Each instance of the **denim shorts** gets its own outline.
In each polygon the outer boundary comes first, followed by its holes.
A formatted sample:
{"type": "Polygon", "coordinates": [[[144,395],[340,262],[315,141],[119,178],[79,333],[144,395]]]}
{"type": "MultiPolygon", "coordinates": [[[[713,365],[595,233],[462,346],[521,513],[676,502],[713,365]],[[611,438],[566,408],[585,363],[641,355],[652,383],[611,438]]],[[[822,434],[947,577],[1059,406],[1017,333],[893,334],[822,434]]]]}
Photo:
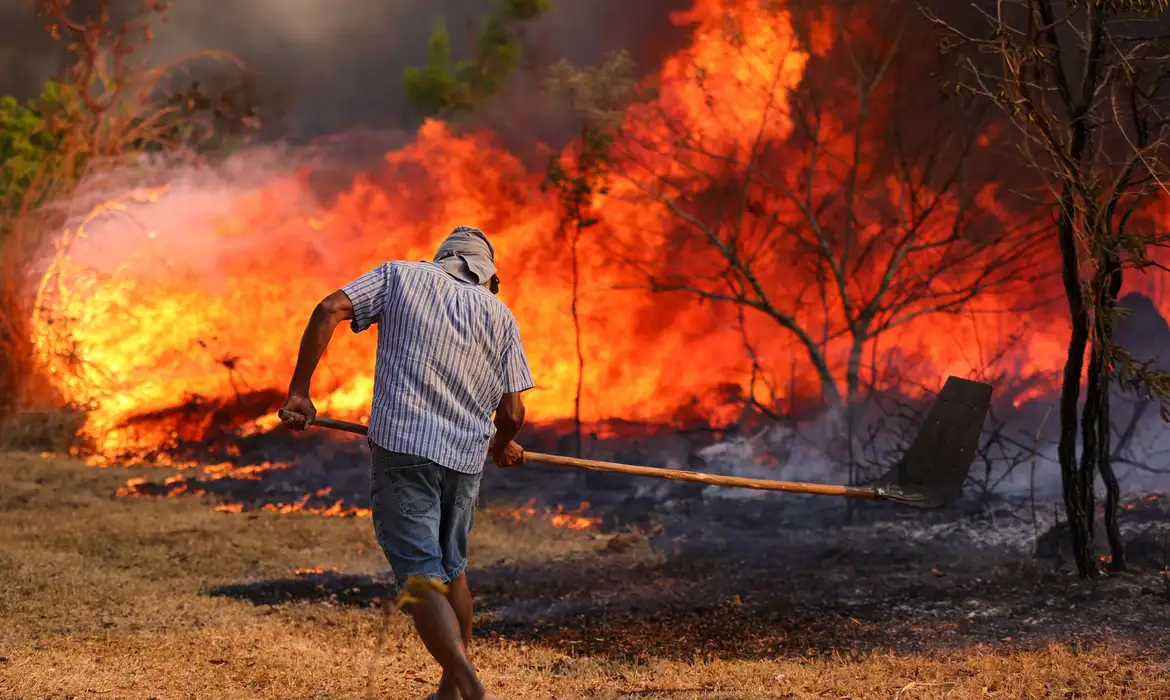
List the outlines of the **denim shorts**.
{"type": "Polygon", "coordinates": [[[408,576],[419,576],[447,583],[463,574],[466,568],[468,539],[474,520],[474,514],[482,473],[468,474],[454,471],[422,457],[388,451],[371,442],[372,458],[371,489],[371,508],[376,538],[383,550],[399,589],[403,587],[408,576]]]}

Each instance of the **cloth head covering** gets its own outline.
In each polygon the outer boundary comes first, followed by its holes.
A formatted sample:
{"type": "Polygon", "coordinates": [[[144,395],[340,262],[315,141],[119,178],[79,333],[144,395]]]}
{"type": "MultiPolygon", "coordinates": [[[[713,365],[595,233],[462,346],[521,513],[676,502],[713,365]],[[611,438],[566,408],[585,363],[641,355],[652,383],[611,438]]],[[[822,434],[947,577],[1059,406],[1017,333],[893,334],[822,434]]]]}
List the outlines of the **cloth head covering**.
{"type": "Polygon", "coordinates": [[[452,231],[440,246],[432,262],[454,277],[471,284],[487,286],[497,271],[494,261],[494,248],[484,233],[478,229],[460,225],[452,231]]]}

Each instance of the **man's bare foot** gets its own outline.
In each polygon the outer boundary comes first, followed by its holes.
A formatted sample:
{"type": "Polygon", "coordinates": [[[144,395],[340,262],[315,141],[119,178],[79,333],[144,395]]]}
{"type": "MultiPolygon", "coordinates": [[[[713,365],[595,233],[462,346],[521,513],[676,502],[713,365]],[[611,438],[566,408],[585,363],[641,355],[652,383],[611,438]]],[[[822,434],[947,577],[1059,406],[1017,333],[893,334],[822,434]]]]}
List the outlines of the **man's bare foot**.
{"type": "Polygon", "coordinates": [[[444,674],[437,690],[433,693],[427,696],[426,700],[464,700],[462,696],[453,680],[446,674],[444,674]]]}
{"type": "MultiPolygon", "coordinates": [[[[474,700],[502,700],[494,694],[484,691],[483,694],[473,699],[474,700]]],[[[440,698],[439,694],[435,693],[428,697],[427,700],[432,700],[432,698],[440,698]]],[[[461,697],[457,692],[453,697],[457,699],[461,697]]]]}

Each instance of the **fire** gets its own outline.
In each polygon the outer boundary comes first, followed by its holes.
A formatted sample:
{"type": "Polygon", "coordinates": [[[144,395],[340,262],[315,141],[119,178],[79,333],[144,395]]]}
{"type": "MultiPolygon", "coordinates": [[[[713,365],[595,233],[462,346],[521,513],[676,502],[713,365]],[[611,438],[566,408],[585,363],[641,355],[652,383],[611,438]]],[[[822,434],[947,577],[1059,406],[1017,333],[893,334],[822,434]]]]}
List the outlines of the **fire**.
{"type": "MultiPolygon", "coordinates": [[[[155,452],[185,435],[203,435],[235,420],[243,434],[272,429],[278,422],[272,412],[291,374],[302,327],[317,300],[386,259],[429,260],[437,244],[455,225],[470,224],[487,230],[500,254],[501,296],[517,317],[539,387],[527,399],[533,421],[573,417],[577,376],[566,246],[556,236],[559,215],[554,197],[539,192],[543,173],[532,171],[487,133],[456,134],[443,122],[427,121],[409,145],[385,155],[382,171],[361,177],[328,204],[315,195],[309,170],[279,170],[265,180],[228,186],[189,178],[115,197],[64,233],[38,292],[35,343],[56,387],[75,404],[97,407],[85,428],[100,461],[155,452]],[[234,405],[240,396],[261,396],[243,419],[215,411],[142,422],[195,400],[216,406],[234,405]]],[[[702,184],[685,173],[710,164],[673,151],[662,114],[714,152],[750,149],[768,113],[764,137],[781,141],[794,127],[784,113],[789,93],[800,84],[810,59],[832,50],[833,34],[815,28],[811,47],[798,46],[790,15],[774,0],[695,0],[672,20],[693,30],[690,44],[662,63],[655,103],[632,108],[626,120],[632,142],[619,145],[648,164],[678,173],[673,186],[690,193],[702,184]]],[[[584,418],[669,422],[682,405],[717,418],[727,411],[715,390],[721,386],[747,387],[750,365],[730,308],[628,288],[635,280],[595,242],[582,247],[584,418]]],[[[1056,386],[1068,333],[1058,314],[1036,314],[1025,323],[1020,313],[921,317],[906,323],[874,349],[928,385],[939,386],[947,373],[965,375],[980,365],[979,351],[990,340],[1026,333],[1027,345],[1010,357],[1016,377],[1037,378],[1018,401],[1056,386]]],[[[338,333],[315,381],[314,398],[322,414],[365,421],[372,390],[374,335],[338,333]]],[[[597,201],[601,215],[598,240],[622,239],[646,249],[669,242],[674,226],[662,205],[643,199],[631,184],[619,184],[597,201]]],[[[807,357],[775,322],[756,313],[746,323],[773,375],[776,394],[814,392],[807,357]]],[[[802,284],[784,272],[785,250],[774,250],[763,257],[768,284],[802,284]]],[[[366,517],[369,511],[336,504],[314,511],[300,500],[266,509],[366,517]]],[[[597,520],[576,513],[548,514],[560,527],[592,527],[597,520]]],[[[819,312],[809,307],[798,318],[815,325],[819,312]]],[[[830,354],[836,376],[844,372],[839,352],[830,354]]],[[[980,311],[995,311],[1000,301],[985,301],[980,311]]],[[[988,191],[983,206],[995,207],[995,193],[988,191]]]]}
{"type": "MultiPolygon", "coordinates": [[[[371,517],[371,509],[352,506],[344,506],[341,499],[334,502],[330,507],[314,507],[306,505],[314,494],[305,494],[302,498],[292,504],[264,504],[261,510],[283,514],[294,513],[303,513],[331,517],[371,517]]],[[[317,495],[323,495],[319,491],[317,495]]]]}
{"type": "MultiPolygon", "coordinates": [[[[265,503],[259,506],[258,510],[283,514],[300,513],[331,517],[371,517],[370,508],[346,505],[343,499],[337,499],[328,506],[310,505],[312,499],[320,499],[330,495],[332,488],[326,487],[305,494],[299,499],[290,503],[265,503]]],[[[177,474],[158,482],[152,482],[142,477],[129,478],[116,492],[118,496],[157,496],[172,498],[184,495],[207,495],[206,489],[191,487],[188,475],[177,474]]],[[[250,465],[242,467],[234,467],[230,465],[210,465],[194,477],[203,481],[213,481],[225,478],[258,479],[258,472],[276,468],[283,468],[288,465],[273,465],[267,463],[260,465],[250,465]]],[[[246,511],[245,504],[232,502],[219,504],[215,508],[216,512],[231,513],[241,513],[246,511]]]]}
{"type": "Polygon", "coordinates": [[[181,475],[176,475],[166,479],[157,486],[144,478],[138,477],[128,479],[125,484],[115,492],[119,496],[145,495],[155,490],[160,491],[165,497],[170,498],[185,494],[190,495],[205,495],[206,491],[199,489],[191,489],[185,478],[181,475]]]}
{"type": "Polygon", "coordinates": [[[587,509],[589,504],[584,502],[573,512],[564,512],[563,506],[558,505],[556,511],[548,514],[549,521],[555,527],[576,530],[582,530],[591,529],[600,526],[603,521],[599,518],[580,514],[587,509]]]}
{"type": "MultiPolygon", "coordinates": [[[[565,511],[563,505],[558,505],[555,510],[545,509],[543,515],[553,527],[575,530],[585,530],[598,527],[603,523],[601,518],[583,515],[589,508],[589,502],[582,502],[579,507],[571,511],[565,511]]],[[[535,499],[531,499],[528,503],[520,507],[498,511],[499,517],[523,522],[530,521],[536,517],[535,499]]]]}
{"type": "MultiPolygon", "coordinates": [[[[169,498],[185,495],[207,495],[207,489],[192,488],[192,482],[205,483],[226,479],[253,481],[260,480],[263,473],[288,468],[290,464],[265,462],[257,464],[240,466],[225,462],[207,465],[186,465],[184,472],[169,477],[160,482],[154,482],[142,477],[129,478],[117,491],[117,496],[158,496],[169,498]]],[[[299,499],[290,503],[265,503],[257,508],[262,511],[282,513],[301,513],[332,517],[370,517],[371,513],[368,508],[346,505],[341,498],[326,506],[310,505],[311,500],[325,498],[331,494],[331,487],[325,487],[305,494],[299,499]]],[[[243,513],[246,509],[244,503],[221,503],[214,507],[216,511],[226,513],[243,513]]]]}

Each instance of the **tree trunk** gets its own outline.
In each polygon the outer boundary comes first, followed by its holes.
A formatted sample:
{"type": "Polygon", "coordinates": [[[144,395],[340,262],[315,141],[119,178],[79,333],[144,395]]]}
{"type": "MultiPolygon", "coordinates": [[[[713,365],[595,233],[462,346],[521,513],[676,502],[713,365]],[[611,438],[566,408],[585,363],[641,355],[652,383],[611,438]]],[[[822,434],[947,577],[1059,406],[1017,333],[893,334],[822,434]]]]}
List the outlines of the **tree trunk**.
{"type": "MultiPolygon", "coordinates": [[[[1062,262],[1062,275],[1072,328],[1062,380],[1060,403],[1060,431],[1058,455],[1062,479],[1063,495],[1073,547],[1073,551],[1079,574],[1087,579],[1095,573],[1092,531],[1093,523],[1093,496],[1091,479],[1086,485],[1078,468],[1076,451],[1077,441],[1079,389],[1084,367],[1084,356],[1089,334],[1089,320],[1079,273],[1079,259],[1075,234],[1076,221],[1075,196],[1070,186],[1065,185],[1062,192],[1057,230],[1062,262]]],[[[1075,131],[1073,148],[1075,154],[1083,151],[1087,137],[1083,126],[1075,131]]]]}
{"type": "MultiPolygon", "coordinates": [[[[1082,503],[1088,518],[1087,529],[1089,566],[1096,567],[1096,554],[1092,536],[1095,511],[1093,493],[1099,458],[1101,454],[1100,443],[1102,437],[1099,433],[1100,424],[1099,417],[1103,404],[1107,399],[1107,381],[1103,375],[1104,351],[1099,340],[1093,339],[1088,371],[1085,401],[1082,412],[1080,429],[1082,436],[1080,467],[1076,477],[1082,503]]],[[[1082,576],[1086,575],[1082,565],[1079,547],[1073,551],[1078,554],[1077,563],[1082,576]]]]}
{"type": "Polygon", "coordinates": [[[860,365],[867,331],[858,331],[853,340],[848,360],[846,382],[846,401],[850,406],[857,401],[860,390],[860,365]]]}
{"type": "MultiPolygon", "coordinates": [[[[1078,197],[1071,182],[1067,181],[1062,184],[1057,225],[1057,235],[1061,257],[1062,281],[1070,313],[1071,333],[1062,379],[1060,403],[1060,429],[1058,456],[1062,479],[1063,494],[1076,564],[1081,577],[1088,578],[1097,573],[1093,545],[1093,478],[1084,479],[1084,469],[1078,469],[1076,449],[1077,445],[1078,411],[1080,380],[1084,371],[1084,357],[1089,337],[1089,315],[1080,276],[1076,231],[1078,223],[1078,197]]],[[[1089,126],[1083,115],[1070,125],[1069,159],[1074,163],[1081,163],[1089,149],[1089,126]]]]}
{"type": "Polygon", "coordinates": [[[1110,389],[1112,373],[1108,354],[1113,334],[1114,311],[1122,285],[1122,273],[1119,261],[1115,255],[1108,254],[1101,256],[1102,274],[1107,283],[1103,288],[1104,296],[1099,307],[1097,320],[1099,341],[1095,342],[1094,355],[1101,355],[1099,378],[1102,384],[1101,401],[1098,413],[1098,451],[1097,465],[1106,489],[1104,523],[1110,548],[1109,571],[1120,572],[1126,569],[1125,554],[1118,521],[1120,493],[1119,483],[1112,466],[1110,389]]]}
{"type": "Polygon", "coordinates": [[[575,347],[577,359],[577,377],[574,402],[574,441],[575,453],[577,457],[583,457],[581,406],[581,401],[583,389],[583,382],[584,360],[581,339],[581,329],[578,305],[579,301],[579,260],[578,251],[580,235],[580,219],[578,215],[578,224],[572,235],[571,245],[572,289],[571,309],[575,338],[575,347]]]}
{"type": "Polygon", "coordinates": [[[822,384],[822,397],[827,406],[833,409],[843,409],[848,405],[842,393],[824,355],[813,344],[806,344],[809,357],[816,373],[822,384]]]}
{"type": "MultiPolygon", "coordinates": [[[[863,350],[864,334],[855,330],[846,371],[846,385],[845,408],[847,457],[848,463],[848,483],[854,486],[860,479],[860,465],[855,450],[857,413],[856,408],[860,387],[860,364],[863,350]]],[[[847,523],[852,524],[855,518],[857,504],[850,498],[847,507],[847,523]]]]}

